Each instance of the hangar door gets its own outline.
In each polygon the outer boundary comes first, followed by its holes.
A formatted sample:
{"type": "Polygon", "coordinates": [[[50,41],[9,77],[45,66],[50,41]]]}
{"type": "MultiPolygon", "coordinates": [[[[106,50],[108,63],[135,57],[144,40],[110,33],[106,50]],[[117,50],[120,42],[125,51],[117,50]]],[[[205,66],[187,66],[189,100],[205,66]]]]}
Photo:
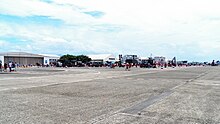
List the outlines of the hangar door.
{"type": "Polygon", "coordinates": [[[21,65],[36,65],[36,63],[43,64],[43,58],[39,57],[4,57],[5,62],[8,63],[11,61],[11,62],[15,62],[21,65]]]}

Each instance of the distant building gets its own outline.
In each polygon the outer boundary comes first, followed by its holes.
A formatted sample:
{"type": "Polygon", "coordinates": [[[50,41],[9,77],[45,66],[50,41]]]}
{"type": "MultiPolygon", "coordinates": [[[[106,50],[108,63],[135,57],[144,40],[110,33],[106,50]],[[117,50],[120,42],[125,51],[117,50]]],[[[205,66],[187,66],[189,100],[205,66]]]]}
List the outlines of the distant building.
{"type": "Polygon", "coordinates": [[[44,56],[44,55],[28,53],[24,52],[6,52],[4,53],[0,53],[0,62],[3,63],[16,62],[18,64],[22,66],[23,65],[36,65],[37,63],[41,65],[46,65],[46,62],[48,62],[48,65],[50,61],[56,62],[59,58],[58,56],[48,56],[50,55],[44,56]]]}
{"type": "Polygon", "coordinates": [[[92,62],[98,62],[103,64],[110,63],[115,63],[117,59],[116,58],[114,55],[110,54],[98,54],[96,55],[88,55],[88,57],[92,59],[92,62]]]}

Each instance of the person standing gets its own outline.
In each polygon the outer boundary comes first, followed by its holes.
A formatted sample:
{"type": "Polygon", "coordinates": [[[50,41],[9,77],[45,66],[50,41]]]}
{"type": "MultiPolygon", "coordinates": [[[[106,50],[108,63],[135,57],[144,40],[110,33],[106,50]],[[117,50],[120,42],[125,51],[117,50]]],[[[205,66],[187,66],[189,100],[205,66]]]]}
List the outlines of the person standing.
{"type": "Polygon", "coordinates": [[[125,65],[126,69],[124,70],[128,71],[129,65],[127,62],[125,65]]]}
{"type": "Polygon", "coordinates": [[[12,67],[13,71],[16,71],[15,67],[15,63],[13,61],[12,63],[12,67]]]}
{"type": "Polygon", "coordinates": [[[15,71],[17,71],[18,65],[17,61],[16,63],[15,61],[15,71]]]}
{"type": "Polygon", "coordinates": [[[128,67],[128,71],[130,71],[132,66],[132,64],[130,62],[128,66],[130,67],[128,67]]]}
{"type": "Polygon", "coordinates": [[[12,69],[12,62],[10,62],[9,65],[9,70],[11,73],[12,69]]]}
{"type": "Polygon", "coordinates": [[[7,72],[7,63],[4,63],[4,71],[7,72]]]}

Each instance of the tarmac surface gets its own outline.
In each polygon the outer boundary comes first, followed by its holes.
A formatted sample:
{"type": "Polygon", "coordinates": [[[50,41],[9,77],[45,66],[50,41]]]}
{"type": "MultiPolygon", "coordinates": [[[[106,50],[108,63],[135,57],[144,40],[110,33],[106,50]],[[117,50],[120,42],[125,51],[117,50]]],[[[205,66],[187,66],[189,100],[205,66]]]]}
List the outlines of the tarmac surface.
{"type": "Polygon", "coordinates": [[[124,68],[117,68],[113,69],[107,68],[38,68],[18,69],[17,72],[7,73],[0,73],[0,124],[76,124],[167,124],[220,124],[220,67],[185,67],[181,68],[155,69],[148,69],[132,68],[131,71],[125,71],[124,68]]]}

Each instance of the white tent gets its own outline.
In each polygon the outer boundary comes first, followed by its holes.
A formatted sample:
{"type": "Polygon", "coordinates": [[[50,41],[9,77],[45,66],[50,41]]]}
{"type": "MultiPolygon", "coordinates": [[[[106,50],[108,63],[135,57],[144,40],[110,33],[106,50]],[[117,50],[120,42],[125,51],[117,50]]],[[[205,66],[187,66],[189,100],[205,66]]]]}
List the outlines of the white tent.
{"type": "Polygon", "coordinates": [[[110,54],[98,54],[96,55],[89,55],[87,56],[93,60],[91,61],[102,61],[103,63],[108,62],[115,62],[116,61],[116,57],[114,55],[110,54]]]}

